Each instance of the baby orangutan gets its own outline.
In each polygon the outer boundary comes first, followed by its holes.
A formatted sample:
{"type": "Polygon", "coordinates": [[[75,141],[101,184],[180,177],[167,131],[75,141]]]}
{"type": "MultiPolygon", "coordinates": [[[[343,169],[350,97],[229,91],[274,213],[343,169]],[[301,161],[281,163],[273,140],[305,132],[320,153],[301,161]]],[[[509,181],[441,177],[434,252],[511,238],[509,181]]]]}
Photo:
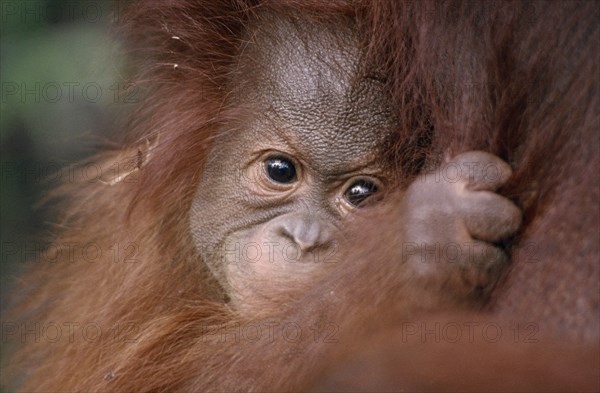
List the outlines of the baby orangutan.
{"type": "MultiPolygon", "coordinates": [[[[353,216],[376,194],[393,188],[395,179],[385,155],[385,146],[392,136],[394,122],[387,109],[387,100],[382,84],[361,70],[358,41],[350,29],[335,32],[331,25],[299,24],[287,19],[264,16],[259,28],[250,30],[251,39],[239,56],[233,75],[231,105],[238,110],[237,118],[221,130],[208,157],[190,212],[191,232],[200,255],[223,287],[234,308],[252,315],[305,289],[338,263],[348,263],[352,256],[344,254],[338,231],[344,217],[353,216]]],[[[493,244],[514,233],[520,225],[520,212],[511,202],[492,192],[508,180],[511,172],[507,164],[487,153],[471,152],[457,157],[455,162],[430,175],[418,178],[407,190],[401,210],[397,212],[397,260],[434,259],[435,247],[451,254],[436,257],[451,258],[464,271],[473,288],[494,282],[505,255],[493,244]]],[[[430,263],[411,263],[414,275],[441,268],[430,263]]]]}

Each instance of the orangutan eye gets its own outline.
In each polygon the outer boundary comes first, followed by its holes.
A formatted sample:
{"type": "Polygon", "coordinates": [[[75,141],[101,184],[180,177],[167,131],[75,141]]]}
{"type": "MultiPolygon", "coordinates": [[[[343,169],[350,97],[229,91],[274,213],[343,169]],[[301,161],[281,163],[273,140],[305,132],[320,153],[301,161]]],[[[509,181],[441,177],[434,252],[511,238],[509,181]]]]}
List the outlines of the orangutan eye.
{"type": "Polygon", "coordinates": [[[296,169],[293,163],[290,159],[280,156],[269,157],[265,162],[265,165],[267,174],[270,179],[277,183],[286,184],[292,183],[297,180],[297,176],[296,169]]]}
{"type": "Polygon", "coordinates": [[[370,196],[378,191],[378,187],[374,182],[364,179],[360,179],[351,184],[345,192],[344,195],[347,200],[350,204],[354,206],[358,206],[365,200],[370,196]]]}

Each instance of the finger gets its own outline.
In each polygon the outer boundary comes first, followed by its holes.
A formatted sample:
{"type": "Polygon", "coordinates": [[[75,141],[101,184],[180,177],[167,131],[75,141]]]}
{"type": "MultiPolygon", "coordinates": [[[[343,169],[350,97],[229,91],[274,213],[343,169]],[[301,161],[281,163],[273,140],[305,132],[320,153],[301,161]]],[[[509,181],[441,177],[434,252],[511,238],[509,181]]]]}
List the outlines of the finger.
{"type": "Polygon", "coordinates": [[[483,190],[494,191],[506,183],[512,174],[512,170],[508,164],[493,154],[481,151],[472,151],[457,155],[452,161],[446,164],[445,171],[459,171],[460,176],[460,180],[467,183],[467,189],[474,190],[483,190]]]}
{"type": "Polygon", "coordinates": [[[521,212],[516,205],[506,198],[489,191],[479,191],[474,193],[468,198],[464,198],[461,202],[461,209],[463,216],[464,222],[471,236],[477,239],[489,242],[496,242],[504,239],[514,234],[519,229],[522,220],[522,216],[521,212]]]}
{"type": "Polygon", "coordinates": [[[468,268],[463,271],[463,278],[466,282],[467,286],[473,288],[477,286],[484,289],[488,287],[497,279],[500,270],[503,269],[508,259],[508,257],[502,249],[489,243],[479,241],[475,241],[463,247],[463,264],[468,268]]]}

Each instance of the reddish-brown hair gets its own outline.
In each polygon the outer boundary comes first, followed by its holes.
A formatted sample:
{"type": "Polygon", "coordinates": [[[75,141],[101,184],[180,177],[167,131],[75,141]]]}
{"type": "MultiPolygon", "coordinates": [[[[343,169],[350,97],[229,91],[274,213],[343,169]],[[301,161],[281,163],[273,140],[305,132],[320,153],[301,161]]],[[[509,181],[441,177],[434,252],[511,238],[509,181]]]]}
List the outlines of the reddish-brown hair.
{"type": "Polygon", "coordinates": [[[394,2],[380,1],[368,9],[373,21],[375,59],[386,64],[399,118],[409,122],[399,130],[398,150],[402,151],[406,141],[429,139],[434,152],[440,151],[450,155],[469,150],[485,150],[497,155],[512,165],[514,176],[502,192],[524,209],[524,228],[514,243],[513,268],[503,285],[496,290],[492,306],[496,313],[513,317],[518,315],[551,325],[554,330],[568,336],[588,339],[596,337],[599,330],[600,284],[600,267],[598,260],[600,253],[600,180],[595,172],[600,164],[600,150],[598,142],[599,67],[598,58],[592,55],[599,44],[599,9],[590,3],[568,2],[555,3],[525,2],[476,3],[458,2],[394,2]]]}
{"type": "MultiPolygon", "coordinates": [[[[380,247],[396,240],[390,218],[380,217],[371,236],[353,250],[355,262],[306,295],[295,309],[279,316],[274,334],[280,334],[286,322],[305,327],[327,325],[332,320],[343,332],[341,349],[305,338],[293,343],[237,342],[218,332],[238,329],[245,324],[220,301],[218,290],[199,260],[187,232],[188,212],[206,153],[217,130],[237,113],[225,104],[227,79],[248,20],[265,8],[292,17],[327,20],[341,14],[355,20],[364,37],[364,49],[389,88],[399,122],[390,154],[406,178],[452,154],[475,149],[490,151],[510,163],[516,174],[502,192],[524,208],[524,230],[510,244],[514,257],[522,244],[534,245],[532,259],[513,257],[512,270],[493,295],[492,315],[541,323],[546,337],[565,336],[576,341],[598,338],[599,183],[596,171],[600,163],[598,140],[598,7],[593,3],[507,3],[311,1],[174,0],[140,2],[129,8],[120,27],[127,51],[136,59],[136,81],[147,92],[128,123],[122,149],[95,157],[104,169],[141,149],[140,169],[113,186],[98,182],[67,185],[63,191],[65,212],[55,244],[95,242],[105,254],[93,263],[67,256],[47,267],[42,261],[23,279],[28,291],[20,293],[17,309],[22,326],[74,323],[98,327],[103,336],[94,340],[64,337],[55,344],[29,339],[11,360],[14,380],[23,390],[150,391],[179,389],[284,390],[310,388],[312,376],[325,374],[323,388],[336,388],[328,383],[351,368],[334,369],[348,359],[369,359],[368,342],[351,343],[379,332],[389,338],[388,353],[420,351],[420,346],[405,348],[389,333],[399,322],[426,309],[449,288],[425,286],[412,294],[395,290],[410,287],[389,260],[398,252],[380,247]],[[115,260],[110,250],[127,251],[131,245],[134,253],[115,260]],[[323,296],[322,288],[331,288],[332,299],[323,296]],[[393,315],[376,322],[381,313],[393,315]]],[[[436,348],[418,358],[422,365],[432,358],[448,362],[465,348],[437,358],[436,348]]],[[[548,386],[571,386],[568,377],[548,378],[548,386]]],[[[586,389],[598,374],[575,375],[586,389]]],[[[568,347],[564,368],[579,366],[568,347]]],[[[423,379],[439,374],[452,378],[452,373],[432,369],[423,379]]],[[[521,350],[508,350],[496,358],[508,360],[521,350]]],[[[545,355],[543,364],[551,363],[556,351],[545,355]]],[[[268,318],[250,322],[266,324],[274,321],[268,318]]],[[[487,349],[475,349],[474,353],[488,353],[487,349]]]]}

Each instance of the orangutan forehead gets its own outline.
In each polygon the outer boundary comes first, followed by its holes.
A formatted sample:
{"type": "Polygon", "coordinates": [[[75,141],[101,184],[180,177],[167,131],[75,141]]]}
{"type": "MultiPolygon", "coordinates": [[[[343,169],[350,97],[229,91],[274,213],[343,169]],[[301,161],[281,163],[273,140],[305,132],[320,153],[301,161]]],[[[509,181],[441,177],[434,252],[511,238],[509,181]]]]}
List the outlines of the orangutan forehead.
{"type": "Polygon", "coordinates": [[[350,21],[332,23],[322,22],[299,22],[289,18],[269,18],[266,23],[250,29],[248,41],[240,53],[237,70],[238,100],[253,99],[258,110],[269,123],[278,128],[283,128],[293,139],[325,142],[310,147],[310,153],[318,157],[340,157],[351,156],[356,158],[365,152],[373,153],[374,149],[382,146],[382,140],[388,136],[391,126],[388,103],[382,83],[367,77],[368,74],[361,63],[361,52],[359,42],[350,21]]]}

